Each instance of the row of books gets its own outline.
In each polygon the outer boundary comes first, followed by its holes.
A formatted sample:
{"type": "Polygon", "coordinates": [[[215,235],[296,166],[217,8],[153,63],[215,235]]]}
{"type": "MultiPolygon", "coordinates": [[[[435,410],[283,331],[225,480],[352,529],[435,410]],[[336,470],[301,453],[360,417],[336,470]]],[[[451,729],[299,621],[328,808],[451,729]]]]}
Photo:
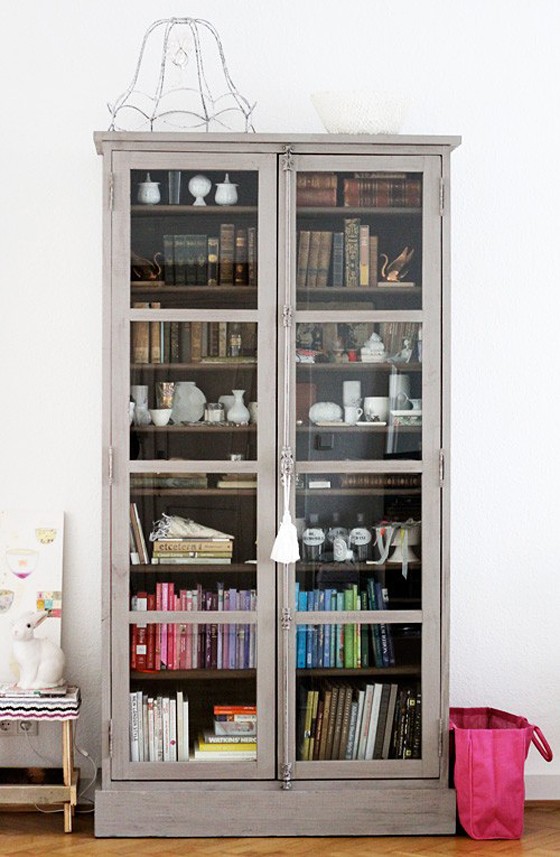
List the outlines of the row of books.
{"type": "Polygon", "coordinates": [[[391,489],[414,488],[420,488],[421,484],[421,477],[417,474],[342,474],[340,477],[340,487],[347,488],[380,488],[391,489]]]}
{"type": "Polygon", "coordinates": [[[155,586],[155,592],[149,593],[142,590],[131,596],[131,608],[132,612],[169,611],[183,611],[187,612],[208,611],[225,611],[256,610],[257,596],[255,589],[239,589],[232,587],[226,589],[223,582],[216,583],[216,591],[203,589],[202,583],[193,589],[181,589],[176,593],[174,581],[158,581],[155,586]]]}
{"type": "Polygon", "coordinates": [[[395,683],[369,683],[360,687],[339,683],[323,683],[317,688],[303,690],[300,699],[298,758],[302,761],[325,760],[365,760],[399,758],[420,758],[421,746],[421,694],[418,688],[401,688],[395,683]]]}
{"type": "Polygon", "coordinates": [[[218,761],[256,761],[257,743],[257,710],[255,705],[215,705],[213,709],[214,717],[214,730],[202,730],[194,744],[193,755],[194,760],[207,762],[218,761]]]}
{"type": "Polygon", "coordinates": [[[152,564],[231,564],[233,552],[233,538],[223,537],[225,538],[206,538],[202,539],[188,538],[155,539],[152,544],[152,564]]]}
{"type": "Polygon", "coordinates": [[[337,173],[321,172],[298,173],[296,184],[296,198],[298,207],[334,207],[341,202],[344,207],[420,207],[422,203],[422,180],[420,175],[394,172],[378,173],[374,172],[356,173],[352,176],[342,177],[342,199],[338,198],[339,186],[337,173]]]}
{"type": "MultiPolygon", "coordinates": [[[[256,629],[254,625],[235,623],[224,624],[172,623],[145,623],[133,625],[131,631],[131,669],[138,671],[209,669],[236,669],[253,668],[255,664],[256,629]]],[[[194,612],[203,611],[256,611],[256,590],[238,590],[234,588],[225,588],[223,583],[218,583],[216,592],[203,590],[201,583],[193,590],[182,589],[176,595],[174,582],[157,582],[155,593],[139,592],[130,599],[132,612],[157,610],[194,612]]]]}
{"type": "Polygon", "coordinates": [[[132,762],[173,762],[189,760],[189,699],[182,691],[177,691],[175,696],[159,695],[153,696],[141,691],[129,692],[129,716],[130,758],[132,762]]]}
{"type": "Polygon", "coordinates": [[[129,695],[129,720],[130,758],[132,762],[187,762],[193,759],[203,761],[252,760],[256,759],[256,706],[214,705],[214,729],[202,730],[190,751],[190,722],[189,699],[183,691],[177,691],[175,695],[151,695],[141,691],[131,691],[129,695]],[[235,732],[223,727],[231,726],[241,727],[235,732]]]}
{"type": "MultiPolygon", "coordinates": [[[[330,668],[335,669],[359,669],[374,666],[378,668],[395,666],[395,656],[393,636],[390,623],[360,623],[348,622],[311,625],[298,625],[296,632],[296,665],[298,669],[330,668]]],[[[342,590],[329,588],[304,591],[296,581],[296,604],[299,612],[324,611],[388,610],[388,590],[371,577],[367,582],[365,590],[359,592],[357,584],[350,584],[342,590]]]]}
{"type": "Polygon", "coordinates": [[[298,230],[297,239],[297,255],[296,284],[299,289],[325,288],[329,287],[342,288],[374,287],[378,285],[378,237],[370,233],[370,225],[361,223],[360,218],[344,218],[344,231],[298,230]]]}
{"type": "Polygon", "coordinates": [[[256,626],[252,624],[231,623],[227,624],[209,623],[157,623],[137,624],[131,626],[131,649],[130,664],[131,670],[138,672],[150,672],[205,669],[203,670],[229,670],[254,669],[256,664],[256,626]]]}
{"type": "Polygon", "coordinates": [[[257,286],[257,227],[238,227],[230,223],[221,223],[219,229],[219,235],[210,236],[202,234],[163,234],[164,258],[165,285],[208,286],[232,286],[236,285],[257,286]]]}
{"type": "MultiPolygon", "coordinates": [[[[256,361],[257,333],[256,323],[212,322],[184,322],[138,321],[131,324],[131,360],[132,364],[189,363],[197,363],[209,358],[224,358],[224,362],[235,357],[244,358],[244,362],[250,360],[256,361]],[[232,339],[234,335],[240,344],[235,346],[235,354],[232,349],[232,339]]],[[[132,305],[134,309],[161,309],[161,302],[134,301],[132,305]]]]}

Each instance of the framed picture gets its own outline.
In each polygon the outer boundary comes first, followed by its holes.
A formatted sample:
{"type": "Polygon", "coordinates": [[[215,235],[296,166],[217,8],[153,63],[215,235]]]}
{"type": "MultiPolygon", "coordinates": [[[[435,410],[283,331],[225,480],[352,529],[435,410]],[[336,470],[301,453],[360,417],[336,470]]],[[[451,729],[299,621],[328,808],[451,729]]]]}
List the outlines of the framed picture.
{"type": "Polygon", "coordinates": [[[61,631],[64,514],[60,511],[0,510],[0,682],[12,682],[19,677],[11,656],[11,625],[24,612],[50,611],[48,619],[42,623],[38,636],[45,637],[60,645],[61,631]]]}

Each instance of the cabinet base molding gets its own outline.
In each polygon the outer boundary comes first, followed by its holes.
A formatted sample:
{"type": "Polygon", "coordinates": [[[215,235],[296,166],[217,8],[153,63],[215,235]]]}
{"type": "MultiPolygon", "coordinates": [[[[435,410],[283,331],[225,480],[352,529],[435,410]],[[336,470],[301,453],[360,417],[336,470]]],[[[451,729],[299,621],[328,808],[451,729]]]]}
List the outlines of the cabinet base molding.
{"type": "Polygon", "coordinates": [[[205,792],[166,790],[105,790],[97,792],[95,811],[95,836],[100,837],[240,837],[263,836],[345,836],[454,834],[456,826],[456,803],[454,789],[414,788],[333,790],[315,789],[312,785],[295,785],[291,791],[249,790],[244,791],[220,790],[205,792]]]}

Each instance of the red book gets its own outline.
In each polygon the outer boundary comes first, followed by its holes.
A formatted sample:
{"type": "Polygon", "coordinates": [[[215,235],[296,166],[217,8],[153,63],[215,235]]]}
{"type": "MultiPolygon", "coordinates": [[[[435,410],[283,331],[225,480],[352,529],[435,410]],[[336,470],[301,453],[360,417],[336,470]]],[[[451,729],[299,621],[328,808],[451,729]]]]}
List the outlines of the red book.
{"type": "Polygon", "coordinates": [[[136,625],[136,639],[134,647],[135,657],[135,669],[138,671],[147,671],[147,654],[148,632],[148,627],[145,623],[144,625],[136,625]]]}

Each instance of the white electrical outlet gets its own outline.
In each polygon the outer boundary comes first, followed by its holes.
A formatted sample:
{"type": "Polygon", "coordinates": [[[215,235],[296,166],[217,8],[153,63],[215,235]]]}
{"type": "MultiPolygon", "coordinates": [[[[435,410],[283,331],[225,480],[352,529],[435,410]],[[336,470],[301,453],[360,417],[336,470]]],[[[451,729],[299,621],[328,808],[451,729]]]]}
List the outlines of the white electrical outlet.
{"type": "Polygon", "coordinates": [[[36,721],[22,720],[0,720],[0,737],[4,736],[8,737],[23,736],[36,736],[38,733],[38,724],[36,721]]]}

